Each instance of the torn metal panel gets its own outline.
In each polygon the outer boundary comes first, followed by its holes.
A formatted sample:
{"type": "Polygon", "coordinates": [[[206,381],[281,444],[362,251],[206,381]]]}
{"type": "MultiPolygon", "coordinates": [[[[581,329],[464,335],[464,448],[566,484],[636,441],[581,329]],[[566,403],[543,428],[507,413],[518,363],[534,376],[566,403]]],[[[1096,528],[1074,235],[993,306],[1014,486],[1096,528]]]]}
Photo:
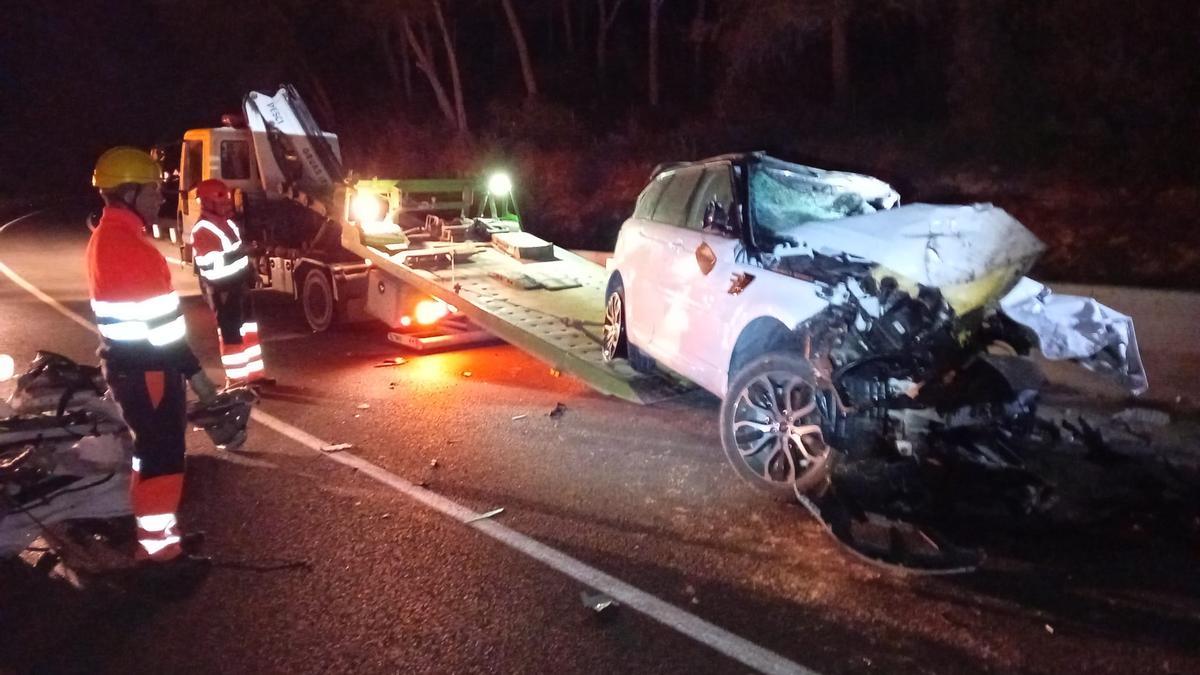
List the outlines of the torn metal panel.
{"type": "Polygon", "coordinates": [[[1037,336],[1042,354],[1050,360],[1075,360],[1088,369],[1110,375],[1134,394],[1144,393],[1148,388],[1148,381],[1139,352],[1132,318],[1116,311],[1091,298],[1055,294],[1043,284],[1025,277],[999,303],[1005,315],[1033,331],[1037,336]]]}
{"type": "Polygon", "coordinates": [[[869,261],[912,283],[944,290],[978,282],[1000,271],[1020,271],[1011,275],[1011,283],[1030,268],[1045,247],[1029,230],[1002,209],[990,205],[952,206],[913,204],[897,208],[825,222],[809,221],[774,229],[776,245],[772,254],[782,260],[795,256],[847,256],[862,261],[869,261]]]}

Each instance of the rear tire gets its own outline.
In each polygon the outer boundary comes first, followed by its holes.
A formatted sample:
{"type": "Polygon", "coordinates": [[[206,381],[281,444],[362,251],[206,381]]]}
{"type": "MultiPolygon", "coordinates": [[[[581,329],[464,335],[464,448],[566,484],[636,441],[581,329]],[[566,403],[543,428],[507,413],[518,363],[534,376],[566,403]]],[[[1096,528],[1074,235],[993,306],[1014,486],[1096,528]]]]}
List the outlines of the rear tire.
{"type": "Polygon", "coordinates": [[[654,360],[629,341],[626,314],[625,295],[621,278],[615,274],[610,282],[606,300],[602,342],[602,357],[605,362],[611,362],[619,358],[625,358],[634,370],[641,373],[648,374],[656,370],[656,364],[654,360]]]}
{"type": "Polygon", "coordinates": [[[627,357],[629,352],[626,325],[625,300],[623,285],[619,277],[614,277],[610,282],[606,299],[603,326],[602,357],[605,362],[611,362],[619,358],[627,357]]]}
{"type": "Polygon", "coordinates": [[[328,329],[334,322],[336,311],[336,302],[334,298],[332,283],[323,269],[313,268],[307,271],[304,277],[301,295],[301,301],[306,321],[314,332],[322,332],[328,329]]]}
{"type": "Polygon", "coordinates": [[[804,493],[823,484],[828,476],[833,449],[825,444],[822,428],[827,426],[815,371],[807,359],[793,352],[772,352],[753,359],[734,374],[720,410],[720,432],[724,453],[737,474],[756,488],[784,500],[794,500],[797,492],[804,493]]]}

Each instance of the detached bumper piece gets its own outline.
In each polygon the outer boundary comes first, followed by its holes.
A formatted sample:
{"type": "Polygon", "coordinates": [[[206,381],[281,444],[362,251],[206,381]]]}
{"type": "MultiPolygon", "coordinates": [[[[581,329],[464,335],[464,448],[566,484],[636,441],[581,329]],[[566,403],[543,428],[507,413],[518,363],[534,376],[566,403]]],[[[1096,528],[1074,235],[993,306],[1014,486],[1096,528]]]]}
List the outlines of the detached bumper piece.
{"type": "Polygon", "coordinates": [[[1010,318],[1036,334],[1042,354],[1050,360],[1074,360],[1090,370],[1109,375],[1133,394],[1140,395],[1148,389],[1148,379],[1141,360],[1132,318],[1087,297],[1054,294],[1047,286],[1025,277],[1000,302],[1001,310],[1010,318]]]}

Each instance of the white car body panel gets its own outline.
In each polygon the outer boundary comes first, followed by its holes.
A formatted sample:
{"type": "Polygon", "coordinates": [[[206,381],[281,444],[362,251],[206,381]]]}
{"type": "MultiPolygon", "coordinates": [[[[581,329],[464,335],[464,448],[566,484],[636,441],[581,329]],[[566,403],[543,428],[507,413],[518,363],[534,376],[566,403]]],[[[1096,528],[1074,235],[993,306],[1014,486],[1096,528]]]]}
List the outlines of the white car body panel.
{"type": "MultiPolygon", "coordinates": [[[[969,288],[976,282],[992,283],[989,305],[1035,331],[1047,358],[1075,360],[1090,368],[1112,375],[1137,394],[1147,389],[1131,319],[1089,299],[1070,296],[1050,297],[1047,288],[1021,276],[1044,250],[1044,245],[1024,226],[1005,211],[989,204],[963,205],[914,204],[892,208],[899,198],[889,185],[871,177],[792,166],[775,170],[800,183],[806,199],[796,203],[795,216],[788,201],[776,198],[766,216],[785,223],[795,217],[799,224],[771,230],[777,238],[794,241],[763,254],[776,262],[830,256],[853,263],[863,263],[910,284],[940,289],[969,288]],[[844,192],[853,192],[883,206],[883,210],[829,220],[803,220],[803,215],[827,207],[844,192]]],[[[793,331],[824,309],[855,294],[863,311],[878,318],[879,302],[853,283],[835,287],[773,270],[749,258],[741,241],[713,231],[687,228],[634,217],[623,224],[610,268],[623,279],[626,298],[626,333],[631,343],[663,365],[722,398],[726,393],[733,350],[745,330],[755,319],[770,318],[793,331]],[[695,253],[706,244],[716,257],[714,267],[705,275],[695,253]],[[742,274],[754,277],[738,294],[730,292],[735,278],[742,274]]]]}

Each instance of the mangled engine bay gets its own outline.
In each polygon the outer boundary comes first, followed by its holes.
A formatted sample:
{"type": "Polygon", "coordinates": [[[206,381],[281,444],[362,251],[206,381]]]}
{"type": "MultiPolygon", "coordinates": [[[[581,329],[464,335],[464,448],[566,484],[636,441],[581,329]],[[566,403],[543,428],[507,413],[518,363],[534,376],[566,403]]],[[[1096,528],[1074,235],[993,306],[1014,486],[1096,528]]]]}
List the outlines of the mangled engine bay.
{"type": "Polygon", "coordinates": [[[886,184],[865,176],[823,172],[793,165],[765,163],[751,169],[750,188],[759,260],[764,268],[811,283],[827,306],[794,329],[801,348],[815,371],[824,457],[818,463],[799,455],[789,462],[808,469],[794,485],[797,496],[840,542],[871,561],[932,572],[971,570],[983,558],[979,552],[958,547],[940,534],[939,524],[959,513],[1034,515],[1054,501],[1054,490],[1027,467],[1030,453],[1044,452],[1059,439],[1057,429],[1036,416],[1043,375],[1028,353],[1038,347],[1048,358],[1071,359],[1112,377],[1137,394],[1147,388],[1130,319],[1090,299],[1053,295],[1038,283],[1023,277],[1045,247],[1035,236],[1004,211],[990,205],[950,206],[919,204],[897,207],[898,197],[886,184]]]}

